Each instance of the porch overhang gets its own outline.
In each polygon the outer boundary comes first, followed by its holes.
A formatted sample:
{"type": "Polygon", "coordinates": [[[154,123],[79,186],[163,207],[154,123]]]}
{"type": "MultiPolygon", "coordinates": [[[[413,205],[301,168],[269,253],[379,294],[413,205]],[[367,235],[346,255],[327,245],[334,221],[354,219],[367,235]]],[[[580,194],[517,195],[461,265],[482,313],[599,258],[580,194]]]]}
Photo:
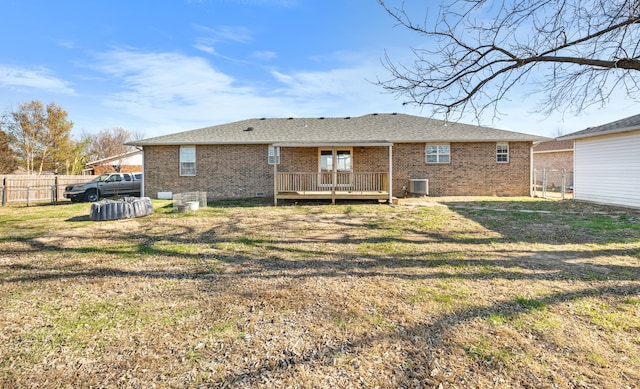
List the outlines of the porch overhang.
{"type": "Polygon", "coordinates": [[[348,147],[388,147],[393,146],[393,142],[383,141],[355,141],[353,142],[278,142],[271,145],[274,147],[348,147]]]}

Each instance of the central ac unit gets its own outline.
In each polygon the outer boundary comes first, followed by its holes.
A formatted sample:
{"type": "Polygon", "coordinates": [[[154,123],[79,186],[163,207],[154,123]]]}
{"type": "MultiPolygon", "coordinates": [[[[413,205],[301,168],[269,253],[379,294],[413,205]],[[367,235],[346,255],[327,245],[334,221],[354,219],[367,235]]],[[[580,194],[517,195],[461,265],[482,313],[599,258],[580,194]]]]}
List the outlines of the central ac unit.
{"type": "Polygon", "coordinates": [[[409,179],[409,184],[408,191],[410,194],[417,195],[427,195],[429,194],[429,190],[428,179],[409,179]]]}

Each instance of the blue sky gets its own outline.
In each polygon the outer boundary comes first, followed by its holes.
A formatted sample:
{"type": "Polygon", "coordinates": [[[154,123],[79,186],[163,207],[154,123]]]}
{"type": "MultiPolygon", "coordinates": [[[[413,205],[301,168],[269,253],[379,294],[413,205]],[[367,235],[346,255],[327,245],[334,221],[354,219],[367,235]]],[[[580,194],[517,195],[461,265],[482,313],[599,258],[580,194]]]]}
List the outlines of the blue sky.
{"type": "MultiPolygon", "coordinates": [[[[394,112],[430,116],[430,111],[408,106],[370,82],[390,76],[380,63],[387,50],[391,58],[409,63],[411,48],[423,44],[420,36],[398,27],[375,0],[100,0],[0,0],[2,13],[0,53],[0,112],[6,112],[21,103],[37,99],[45,103],[55,102],[67,110],[77,136],[82,132],[95,133],[104,128],[119,126],[148,137],[257,117],[308,117],[355,116],[376,112],[394,112]]],[[[499,106],[504,118],[494,121],[488,118],[480,124],[516,131],[551,136],[559,129],[567,133],[637,114],[634,104],[620,96],[603,109],[592,108],[578,116],[555,114],[548,118],[532,112],[538,100],[523,89],[511,95],[511,100],[499,106]]],[[[419,14],[424,11],[418,7],[413,11],[419,14]]]]}

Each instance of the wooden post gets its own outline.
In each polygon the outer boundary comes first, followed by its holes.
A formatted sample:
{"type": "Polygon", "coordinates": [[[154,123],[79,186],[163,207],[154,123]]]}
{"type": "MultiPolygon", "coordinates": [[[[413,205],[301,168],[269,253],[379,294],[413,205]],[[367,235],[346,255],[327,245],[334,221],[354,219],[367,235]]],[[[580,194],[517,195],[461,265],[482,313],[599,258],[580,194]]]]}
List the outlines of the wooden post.
{"type": "Polygon", "coordinates": [[[59,181],[59,177],[56,175],[54,178],[54,184],[52,188],[52,203],[55,204],[58,202],[58,195],[59,181]]]}
{"type": "Polygon", "coordinates": [[[279,152],[274,145],[274,150],[274,206],[278,206],[278,200],[277,196],[278,192],[278,179],[277,156],[279,152]]]}
{"type": "Polygon", "coordinates": [[[2,189],[2,194],[1,192],[2,198],[2,204],[0,204],[4,207],[5,206],[7,201],[6,199],[7,195],[6,193],[7,181],[6,183],[7,178],[5,177],[3,178],[2,189]]]}
{"type": "Polygon", "coordinates": [[[332,205],[335,205],[336,188],[337,182],[337,156],[336,147],[332,145],[332,189],[331,193],[332,201],[332,205]]]}

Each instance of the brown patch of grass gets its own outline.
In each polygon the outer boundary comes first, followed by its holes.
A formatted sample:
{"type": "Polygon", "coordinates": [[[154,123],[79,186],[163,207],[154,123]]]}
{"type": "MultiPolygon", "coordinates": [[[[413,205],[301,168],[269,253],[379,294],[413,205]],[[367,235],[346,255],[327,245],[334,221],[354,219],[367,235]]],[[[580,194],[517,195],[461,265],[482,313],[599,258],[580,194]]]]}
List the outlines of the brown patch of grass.
{"type": "Polygon", "coordinates": [[[86,221],[87,204],[0,209],[0,386],[204,387],[426,387],[442,385],[446,387],[634,387],[640,378],[640,216],[632,211],[576,203],[526,199],[471,199],[451,198],[406,201],[398,207],[371,204],[262,206],[248,202],[217,203],[193,213],[173,214],[167,202],[155,201],[156,213],[146,218],[95,223],[86,221]]]}

